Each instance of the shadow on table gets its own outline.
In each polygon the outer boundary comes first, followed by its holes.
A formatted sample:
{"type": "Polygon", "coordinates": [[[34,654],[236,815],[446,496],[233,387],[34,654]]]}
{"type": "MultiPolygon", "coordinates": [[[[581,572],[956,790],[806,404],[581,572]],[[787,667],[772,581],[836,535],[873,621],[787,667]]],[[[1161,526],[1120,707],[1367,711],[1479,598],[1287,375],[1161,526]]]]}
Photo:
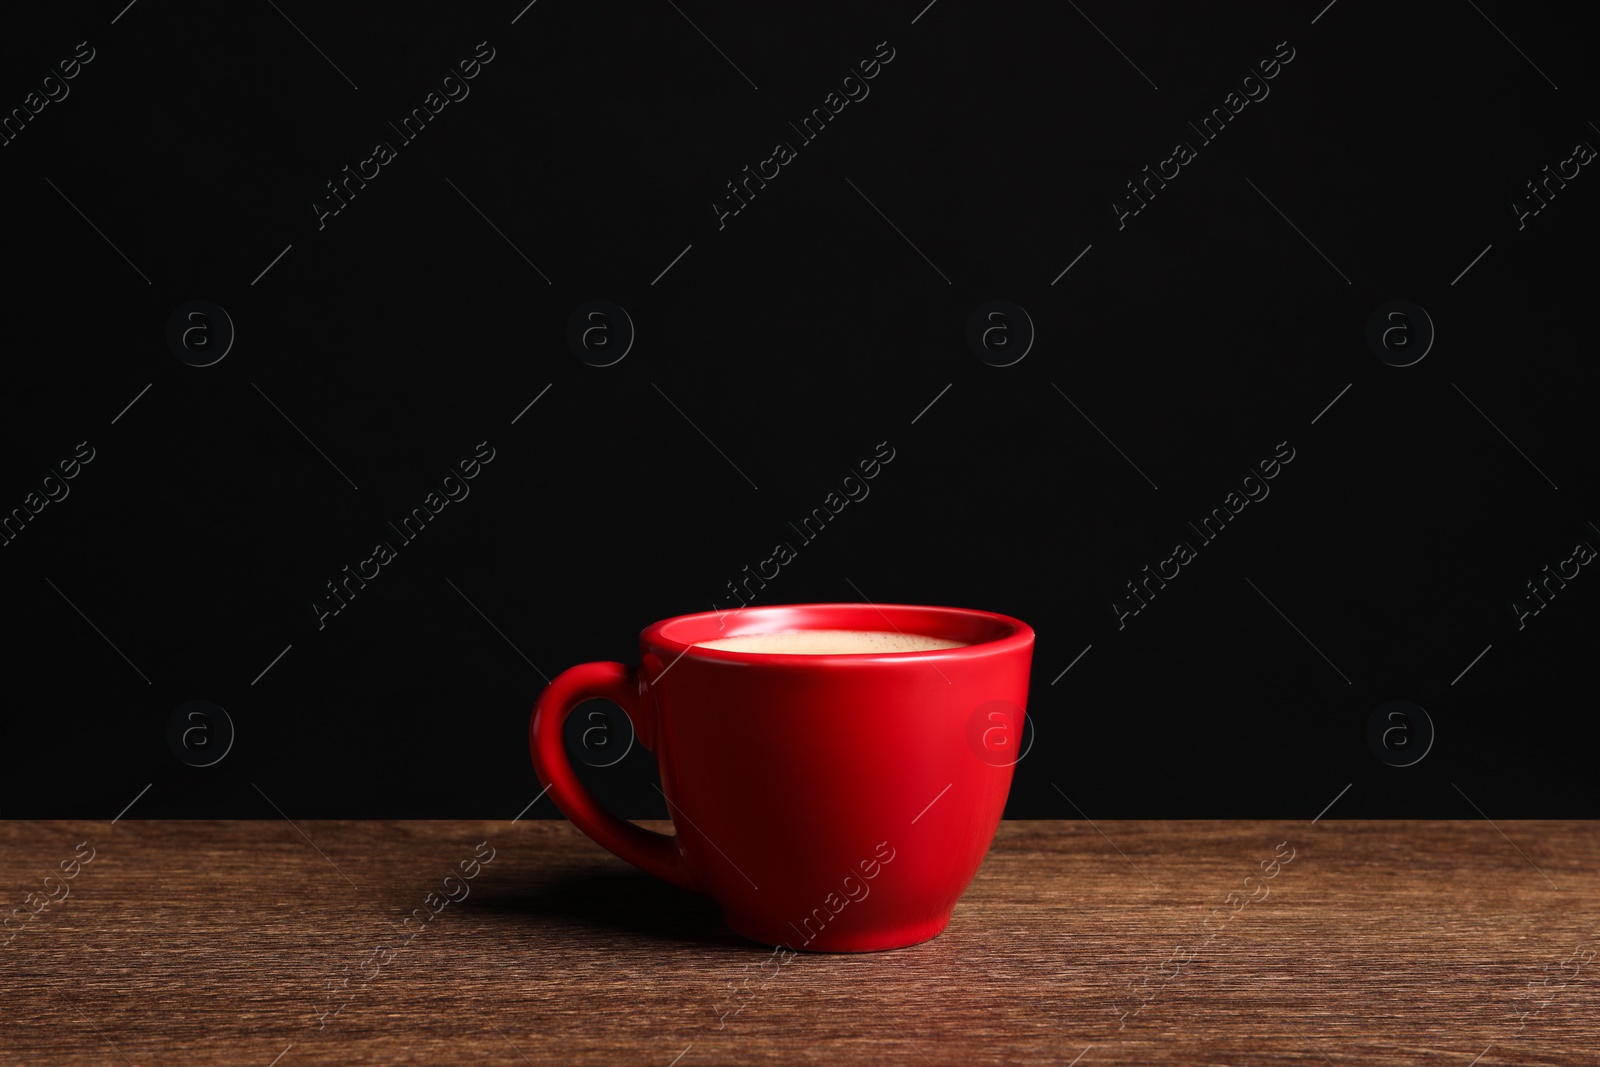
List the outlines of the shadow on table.
{"type": "Polygon", "coordinates": [[[733,949],[764,950],[729,930],[711,899],[674,887],[633,868],[591,869],[555,871],[535,882],[480,885],[459,906],[512,920],[589,932],[615,932],[670,941],[723,945],[733,949]]]}

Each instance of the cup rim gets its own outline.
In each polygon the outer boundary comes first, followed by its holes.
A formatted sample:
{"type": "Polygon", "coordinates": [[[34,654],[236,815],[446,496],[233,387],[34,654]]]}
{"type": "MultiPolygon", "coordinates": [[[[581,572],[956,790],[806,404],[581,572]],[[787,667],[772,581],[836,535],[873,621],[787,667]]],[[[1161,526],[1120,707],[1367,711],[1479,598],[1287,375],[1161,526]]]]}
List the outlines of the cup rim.
{"type": "Polygon", "coordinates": [[[1032,646],[1035,636],[1031,626],[1011,616],[985,610],[936,605],[857,602],[828,602],[767,605],[689,613],[661,620],[645,628],[639,636],[643,648],[668,656],[663,668],[681,658],[748,666],[775,667],[874,665],[904,662],[926,663],[1003,654],[1032,646]],[[975,626],[1001,627],[1002,633],[953,648],[863,653],[770,653],[708,648],[686,639],[680,633],[711,622],[717,623],[717,638],[809,628],[781,623],[801,613],[859,613],[864,621],[876,618],[880,625],[808,627],[818,629],[881,629],[884,621],[894,630],[901,630],[892,616],[937,615],[964,623],[969,629],[975,626]],[[728,633],[729,619],[739,617],[738,629],[728,633]],[[761,620],[772,620],[762,627],[761,620]]]}

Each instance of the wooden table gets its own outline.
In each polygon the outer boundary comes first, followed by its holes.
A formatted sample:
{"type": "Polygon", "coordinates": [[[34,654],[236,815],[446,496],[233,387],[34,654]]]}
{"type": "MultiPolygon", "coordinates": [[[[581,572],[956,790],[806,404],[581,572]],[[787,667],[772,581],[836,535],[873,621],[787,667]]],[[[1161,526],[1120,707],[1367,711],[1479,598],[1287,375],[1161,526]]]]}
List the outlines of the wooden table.
{"type": "Polygon", "coordinates": [[[945,934],[916,948],[869,955],[800,955],[786,964],[726,931],[710,902],[654,881],[601,850],[564,822],[122,821],[115,823],[0,823],[0,914],[21,907],[0,943],[0,1063],[68,1065],[549,1064],[998,1064],[1428,1064],[1600,1064],[1600,835],[1590,822],[1374,822],[1007,822],[945,934]],[[26,922],[48,893],[62,899],[26,922]]]}

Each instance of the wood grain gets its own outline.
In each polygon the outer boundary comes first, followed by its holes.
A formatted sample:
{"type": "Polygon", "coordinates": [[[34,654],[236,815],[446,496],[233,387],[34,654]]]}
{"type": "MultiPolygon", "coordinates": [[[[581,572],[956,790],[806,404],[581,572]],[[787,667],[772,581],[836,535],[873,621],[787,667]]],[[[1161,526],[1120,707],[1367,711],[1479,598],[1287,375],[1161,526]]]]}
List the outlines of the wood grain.
{"type": "Polygon", "coordinates": [[[1054,1064],[1440,1064],[1600,1064],[1600,837],[1593,822],[1145,822],[1007,822],[945,935],[918,947],[872,955],[800,955],[785,965],[726,931],[711,903],[634,872],[561,821],[474,822],[121,821],[117,823],[0,823],[0,914],[22,908],[0,953],[0,1064],[260,1065],[363,1064],[681,1064],[1054,1064]],[[71,895],[23,924],[24,899],[85,840],[96,853],[64,886],[71,895]],[[442,904],[445,876],[492,848],[494,858],[448,890],[466,899],[442,904]],[[414,908],[441,908],[403,949],[402,921],[414,908]],[[749,977],[743,1010],[719,1022],[719,1012],[749,977]],[[1269,879],[1261,865],[1294,850],[1269,879]]]}

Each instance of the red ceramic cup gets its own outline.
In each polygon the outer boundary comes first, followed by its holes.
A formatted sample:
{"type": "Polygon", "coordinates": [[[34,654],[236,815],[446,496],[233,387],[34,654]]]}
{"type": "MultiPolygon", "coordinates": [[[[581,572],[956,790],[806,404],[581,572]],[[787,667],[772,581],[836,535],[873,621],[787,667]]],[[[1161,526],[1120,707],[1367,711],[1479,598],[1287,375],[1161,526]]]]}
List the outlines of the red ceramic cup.
{"type": "Polygon", "coordinates": [[[1023,731],[1034,631],[1017,619],[981,611],[909,605],[815,604],[684,615],[656,623],[642,632],[640,667],[611,662],[586,663],[563,672],[540,695],[529,727],[535,770],[557,806],[578,828],[620,857],[666,881],[713,897],[733,931],[761,943],[815,951],[872,951],[916,944],[940,934],[989,848],[1004,808],[1023,731]],[[575,705],[592,698],[608,699],[626,709],[639,742],[655,753],[675,835],[653,833],[611,814],[578,782],[563,744],[563,724],[575,705]],[[912,652],[822,655],[754,653],[693,647],[695,642],[741,635],[806,629],[893,630],[966,642],[966,647],[912,652]]]}

